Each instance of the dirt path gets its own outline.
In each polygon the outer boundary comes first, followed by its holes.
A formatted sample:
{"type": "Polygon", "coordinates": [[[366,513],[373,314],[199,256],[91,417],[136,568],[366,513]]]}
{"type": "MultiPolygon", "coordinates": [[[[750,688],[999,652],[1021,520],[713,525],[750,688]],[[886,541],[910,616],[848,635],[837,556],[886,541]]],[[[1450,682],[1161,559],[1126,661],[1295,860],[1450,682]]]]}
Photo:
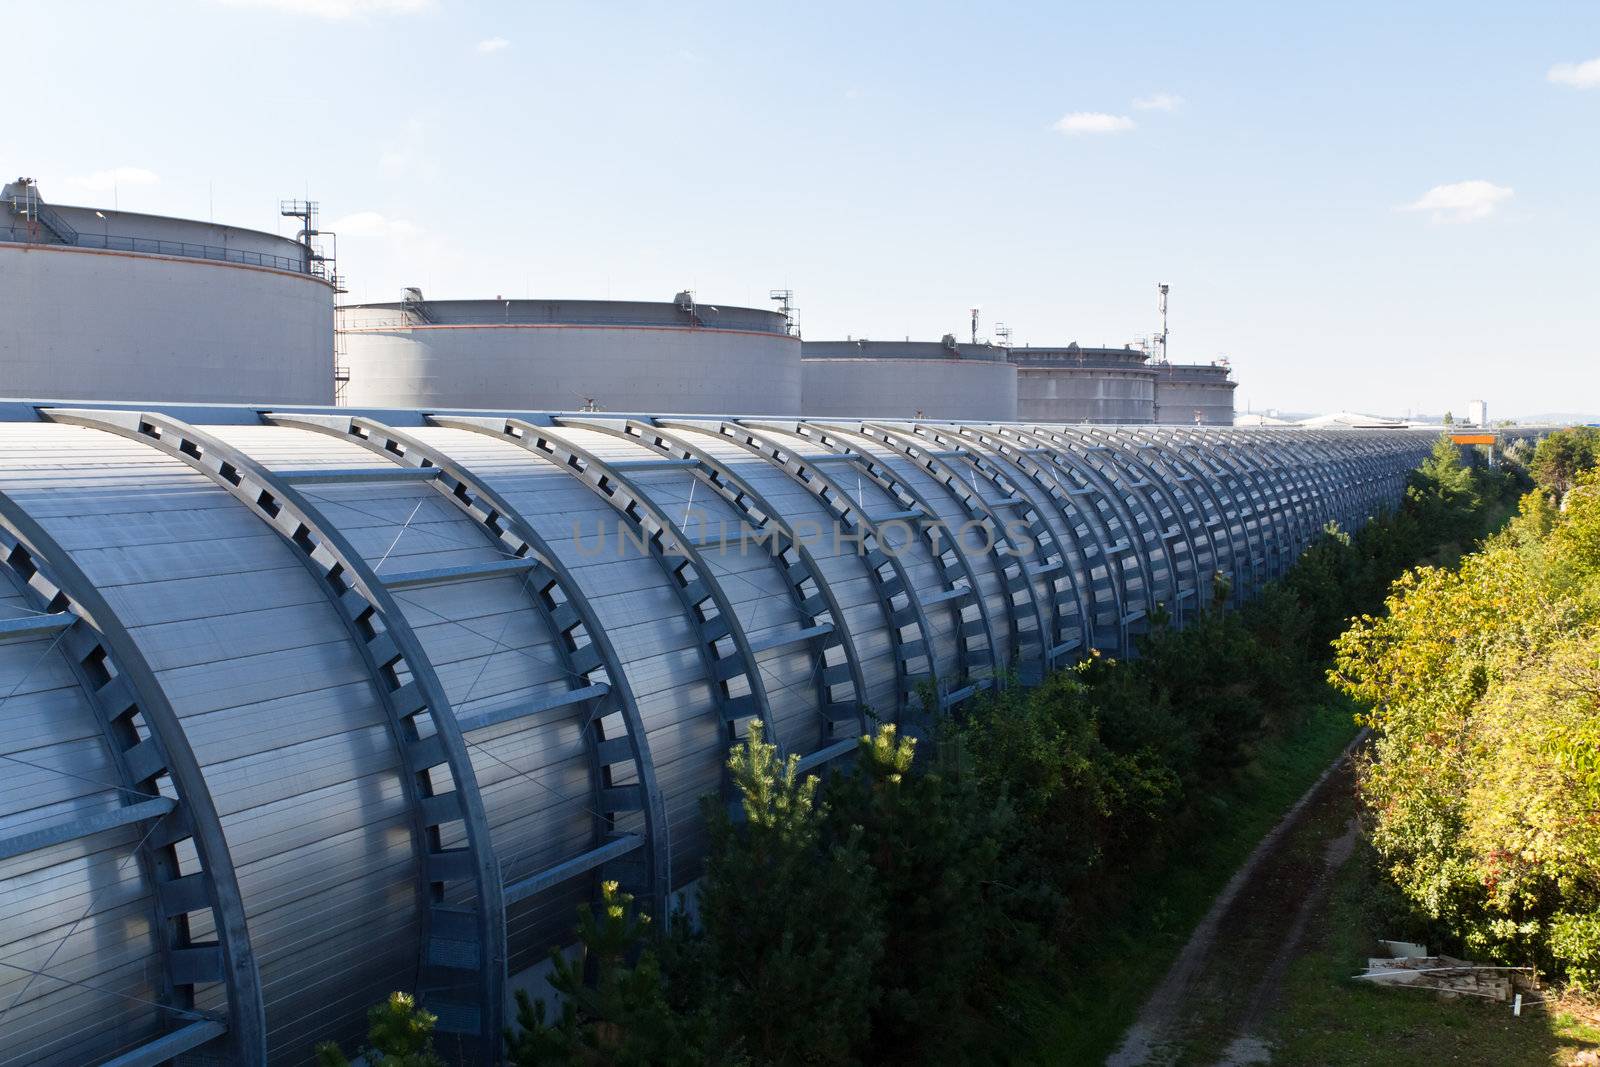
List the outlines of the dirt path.
{"type": "Polygon", "coordinates": [[[1180,1064],[1234,1065],[1270,1063],[1270,1048],[1251,1033],[1265,1014],[1301,942],[1308,923],[1325,901],[1331,876],[1351,855],[1358,840],[1350,818],[1351,754],[1366,736],[1358,736],[1267,834],[1225,886],[1127,1032],[1119,1049],[1106,1060],[1108,1067],[1180,1064]]]}

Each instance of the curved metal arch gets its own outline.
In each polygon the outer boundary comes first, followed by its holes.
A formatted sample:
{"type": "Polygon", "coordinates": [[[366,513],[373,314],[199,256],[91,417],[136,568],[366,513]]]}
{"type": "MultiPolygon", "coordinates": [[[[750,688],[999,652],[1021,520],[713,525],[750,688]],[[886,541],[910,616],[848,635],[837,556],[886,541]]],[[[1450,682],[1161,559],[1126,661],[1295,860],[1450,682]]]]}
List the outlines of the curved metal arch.
{"type": "Polygon", "coordinates": [[[820,717],[820,750],[802,759],[804,769],[856,751],[856,737],[838,738],[835,731],[840,722],[853,722],[859,733],[869,729],[863,704],[866,687],[857,651],[841,609],[809,550],[788,523],[757,490],[724,463],[677,432],[654,421],[631,419],[620,422],[558,415],[555,423],[608,434],[642,446],[668,458],[693,463],[690,472],[703,484],[740,513],[778,571],[787,596],[808,630],[827,625],[827,631],[805,639],[815,662],[813,674],[820,717]],[[844,663],[828,664],[827,653],[837,647],[844,663]],[[843,686],[849,690],[841,698],[835,691],[843,686]]]}
{"type": "Polygon", "coordinates": [[[1099,469],[1087,461],[1086,457],[1063,442],[1052,440],[1049,430],[1032,426],[994,425],[996,434],[1012,436],[1029,447],[1033,454],[1048,457],[1045,469],[1060,480],[1066,493],[1086,496],[1095,505],[1085,510],[1103,530],[1108,560],[1117,560],[1112,572],[1120,588],[1123,611],[1118,624],[1118,651],[1124,655],[1137,654],[1131,637],[1149,627],[1149,613],[1155,606],[1157,593],[1152,572],[1142,544],[1143,539],[1124,502],[1099,469]],[[1129,594],[1126,562],[1130,559],[1138,575],[1142,600],[1137,604],[1129,594]]]}
{"type": "MultiPolygon", "coordinates": [[[[582,731],[590,763],[592,810],[595,814],[595,849],[607,848],[621,858],[616,816],[638,809],[644,821],[643,843],[650,857],[639,879],[622,879],[636,895],[650,901],[654,915],[664,916],[670,891],[665,811],[638,704],[611,640],[573,576],[539,533],[506,499],[442,450],[409,433],[367,417],[270,412],[260,417],[271,424],[319,432],[360,446],[400,466],[439,471],[429,482],[487,537],[492,546],[512,558],[538,561],[519,585],[552,636],[563,668],[574,681],[573,694],[604,688],[599,695],[583,701],[592,708],[582,731]],[[630,790],[614,781],[612,767],[625,763],[632,766],[638,789],[630,790]],[[621,737],[607,737],[603,722],[614,713],[625,727],[621,737]]],[[[575,864],[567,866],[577,876],[595,868],[575,864]]]]}
{"type": "Polygon", "coordinates": [[[1106,606],[1120,619],[1123,613],[1120,588],[1109,562],[1109,548],[1098,524],[1090,521],[1053,476],[1049,475],[1026,451],[979,425],[959,424],[950,427],[967,447],[971,455],[993,473],[993,477],[1021,492],[1021,483],[995,464],[995,457],[1022,473],[1024,479],[1049,500],[1055,512],[1054,519],[1047,510],[1041,510],[1030,493],[1022,493],[1028,501],[1027,507],[1048,537],[1038,542],[1049,545],[1048,565],[1061,564],[1082,630],[1080,647],[1099,648],[1094,631],[1102,605],[1097,595],[1102,589],[1110,595],[1106,606]],[[1092,571],[1097,564],[1105,570],[1104,582],[1096,582],[1092,571]],[[1076,529],[1081,521],[1092,542],[1086,545],[1076,529]],[[1089,587],[1087,595],[1075,576],[1081,571],[1089,587]],[[986,451],[974,450],[973,444],[986,451]]]}
{"type": "MultiPolygon", "coordinates": [[[[912,459],[936,478],[970,515],[988,527],[989,553],[1004,587],[1013,636],[1014,658],[1021,659],[1015,597],[1025,590],[1034,619],[1038,678],[1053,667],[1059,658],[1082,646],[1080,639],[1070,637],[1066,607],[1078,612],[1075,583],[1055,544],[1054,533],[1033,500],[967,440],[943,424],[919,422],[909,424],[863,423],[886,438],[883,443],[912,459]],[[984,499],[947,460],[959,457],[1001,496],[995,503],[984,499]],[[1024,553],[997,508],[1016,508],[1027,527],[1033,549],[1024,553]],[[1037,554],[1041,545],[1048,549],[1044,564],[1029,565],[1029,556],[1037,554]],[[1042,603],[1035,581],[1042,579],[1050,597],[1042,603]],[[939,453],[928,449],[924,441],[940,447],[939,453]],[[921,461],[912,453],[912,442],[922,457],[921,461]],[[1002,537],[1007,551],[999,551],[1002,537]]],[[[1031,675],[1024,675],[1023,681],[1037,680],[1031,675]]]]}
{"type": "MultiPolygon", "coordinates": [[[[1076,463],[1062,459],[1055,448],[1049,447],[1016,425],[992,424],[982,427],[964,426],[962,431],[1021,469],[1054,503],[1091,586],[1091,594],[1103,588],[1092,573],[1096,564],[1104,569],[1104,587],[1110,594],[1115,640],[1106,640],[1095,617],[1090,634],[1094,648],[1121,653],[1129,648],[1129,625],[1143,617],[1143,609],[1134,607],[1128,596],[1125,560],[1135,553],[1131,537],[1116,537],[1122,520],[1115,515],[1117,530],[1098,506],[1085,506],[1079,499],[1099,500],[1103,495],[1100,488],[1079,474],[1076,463]],[[1086,545],[1077,528],[1080,523],[1093,544],[1086,545]],[[1042,463],[1035,457],[1049,457],[1042,463]]],[[[1100,610],[1101,597],[1095,595],[1096,613],[1100,610]]]]}
{"type": "Polygon", "coordinates": [[[1074,433],[1085,442],[1085,451],[1097,468],[1110,467],[1121,485],[1119,495],[1125,500],[1131,495],[1149,522],[1149,535],[1143,538],[1147,546],[1160,546],[1167,570],[1172,625],[1182,627],[1184,619],[1184,600],[1192,596],[1197,602],[1196,610],[1201,612],[1198,553],[1180,507],[1166,495],[1160,480],[1126,451],[1123,443],[1087,428],[1065,427],[1055,433],[1062,438],[1074,433]],[[1183,587],[1183,568],[1173,547],[1180,542],[1185,550],[1189,589],[1183,587]],[[1172,512],[1172,523],[1168,526],[1162,515],[1163,503],[1172,512]]]}
{"type": "MultiPolygon", "coordinates": [[[[769,740],[784,751],[755,655],[742,626],[714,574],[688,535],[625,475],[589,451],[548,433],[548,429],[511,417],[429,416],[429,421],[437,425],[471,431],[516,445],[567,473],[590,489],[628,523],[662,572],[698,636],[696,647],[716,704],[725,749],[743,740],[749,720],[760,719],[767,727],[769,740]],[[749,692],[738,695],[732,691],[734,684],[742,681],[749,692]],[[730,651],[721,647],[724,640],[732,646],[730,651]]],[[[726,798],[732,803],[732,784],[724,765],[723,781],[726,798]]]]}
{"type": "Polygon", "coordinates": [[[921,602],[896,551],[885,551],[881,524],[868,515],[839,484],[787,444],[774,440],[761,431],[727,420],[676,420],[664,420],[669,427],[712,434],[775,466],[831,512],[843,531],[854,540],[880,607],[893,652],[897,689],[896,721],[905,722],[918,707],[918,687],[926,680],[937,691],[945,688],[932,653],[932,631],[921,602]],[[926,674],[914,674],[909,665],[918,658],[926,662],[926,674]],[[907,639],[905,630],[912,629],[915,635],[907,639]]]}
{"type": "MultiPolygon", "coordinates": [[[[1211,577],[1218,569],[1223,557],[1222,539],[1217,531],[1222,521],[1212,523],[1206,507],[1207,502],[1195,484],[1198,479],[1189,471],[1178,468],[1163,449],[1145,442],[1133,433],[1090,430],[1098,437],[1102,437],[1123,456],[1123,461],[1136,469],[1165,503],[1185,532],[1189,546],[1191,578],[1194,584],[1197,612],[1204,613],[1212,608],[1211,577]]],[[[1231,562],[1231,538],[1227,544],[1231,562]]]]}
{"type": "Polygon", "coordinates": [[[169,803],[149,806],[164,822],[144,837],[139,858],[152,889],[155,939],[162,957],[162,998],[181,1010],[193,1010],[195,984],[219,981],[227,986],[227,1022],[200,1020],[163,1036],[176,1054],[222,1038],[226,1043],[215,1051],[244,1066],[266,1064],[266,1035],[264,997],[237,878],[221,823],[203,774],[181,724],[143,654],[102,594],[64,548],[10,496],[0,491],[0,569],[42,611],[74,615],[60,646],[82,691],[94,708],[119,778],[132,790],[169,803]],[[209,910],[217,941],[197,943],[190,936],[190,914],[209,910]],[[184,875],[176,849],[185,842],[193,849],[198,869],[184,875]],[[165,777],[174,796],[166,798],[155,784],[165,777]]]}
{"type": "Polygon", "coordinates": [[[1035,589],[1024,565],[1024,559],[1004,521],[981,495],[968,487],[943,456],[926,447],[916,436],[886,423],[864,422],[857,423],[819,422],[813,424],[835,434],[865,438],[888,449],[916,465],[926,475],[934,479],[950,499],[972,520],[986,530],[987,552],[1002,588],[1012,659],[1020,665],[1030,650],[1041,674],[1046,669],[1052,628],[1045,620],[1048,608],[1041,610],[1035,589]],[[1015,600],[1019,593],[1026,595],[1033,627],[1026,627],[1015,600]]]}
{"type": "Polygon", "coordinates": [[[1276,488],[1286,523],[1282,570],[1286,570],[1316,535],[1319,529],[1308,513],[1307,481],[1303,465],[1299,458],[1279,447],[1270,438],[1245,435],[1236,431],[1233,436],[1258,464],[1264,475],[1276,488]]]}
{"type": "MultiPolygon", "coordinates": [[[[1174,443],[1151,434],[1142,427],[1124,431],[1142,452],[1154,453],[1159,463],[1176,472],[1172,477],[1188,495],[1202,519],[1212,543],[1213,567],[1220,572],[1223,555],[1221,546],[1226,546],[1227,574],[1232,585],[1230,599],[1235,606],[1241,602],[1242,584],[1238,579],[1241,567],[1248,562],[1249,547],[1245,523],[1238,509],[1220,496],[1211,478],[1174,443]]],[[[1201,595],[1210,598],[1210,576],[1201,595]]]]}
{"type": "Polygon", "coordinates": [[[1320,439],[1298,439],[1276,438],[1273,443],[1300,458],[1305,477],[1314,491],[1312,524],[1315,537],[1331,521],[1338,522],[1342,528],[1348,529],[1349,497],[1346,492],[1351,486],[1354,470],[1339,453],[1325,449],[1320,439]]]}
{"type": "MultiPolygon", "coordinates": [[[[1158,449],[1150,448],[1127,434],[1090,431],[1094,435],[1116,451],[1122,463],[1148,484],[1147,492],[1158,516],[1163,506],[1170,514],[1171,521],[1182,536],[1188,552],[1188,574],[1197,615],[1211,610],[1210,579],[1215,572],[1222,555],[1214,527],[1207,524],[1205,508],[1198,491],[1182,473],[1173,471],[1158,449]]],[[[1180,626],[1185,619],[1181,613],[1175,613],[1175,620],[1180,626]]],[[[1171,527],[1166,536],[1170,539],[1171,527]]]]}
{"type": "Polygon", "coordinates": [[[418,889],[423,932],[419,974],[419,1001],[439,1018],[439,1030],[467,1038],[476,1061],[489,1063],[498,1055],[501,1036],[506,962],[504,901],[500,876],[473,768],[455,717],[429,660],[388,590],[352,545],[290,484],[249,457],[199,429],[159,413],[82,409],[41,409],[45,419],[116,433],[180,460],[240,501],[289,544],[337,612],[366,664],[395,737],[421,860],[418,889]],[[461,974],[472,974],[477,987],[475,1003],[451,999],[461,974]],[[459,823],[465,847],[446,848],[440,828],[459,823]],[[444,766],[454,789],[438,792],[431,771],[444,766]]]}
{"type": "MultiPolygon", "coordinates": [[[[940,693],[941,706],[949,707],[1002,680],[994,628],[969,559],[950,537],[941,549],[938,516],[926,499],[874,456],[835,438],[835,432],[822,423],[800,422],[775,426],[849,460],[860,473],[916,515],[913,528],[926,546],[941,575],[945,593],[958,589],[957,582],[964,578],[971,592],[970,602],[950,600],[963,687],[952,693],[940,693]],[[986,658],[989,676],[978,675],[978,660],[986,658]],[[964,612],[970,605],[977,613],[977,619],[965,619],[964,612]],[[975,643],[981,640],[986,647],[979,649],[975,643]]],[[[759,427],[774,424],[751,421],[740,425],[759,427]]],[[[932,665],[931,647],[928,660],[932,665]]]]}
{"type": "MultiPolygon", "coordinates": [[[[1121,472],[1107,471],[1104,456],[1114,450],[1090,440],[1075,439],[1061,428],[1045,425],[1029,425],[1024,432],[1054,448],[1056,455],[1078,460],[1077,469],[1094,484],[1116,515],[1125,535],[1135,546],[1134,554],[1146,592],[1147,612],[1160,604],[1151,559],[1151,539],[1160,542],[1159,520],[1146,500],[1133,494],[1149,524],[1151,537],[1147,538],[1128,500],[1130,493],[1119,488],[1112,476],[1121,477],[1121,472]]],[[[1176,565],[1172,562],[1170,546],[1160,543],[1168,577],[1169,601],[1175,603],[1179,594],[1176,565]]]]}
{"type": "Polygon", "coordinates": [[[1235,573],[1235,582],[1241,601],[1259,588],[1267,578],[1272,539],[1276,536],[1269,527],[1269,517],[1265,509],[1265,498],[1245,468],[1229,450],[1207,447],[1190,431],[1179,428],[1162,430],[1162,437],[1182,454],[1207,468],[1215,482],[1207,478],[1207,485],[1224,490],[1240,525],[1246,549],[1245,560],[1249,569],[1235,573]]]}
{"type": "Polygon", "coordinates": [[[1269,559],[1270,578],[1279,578],[1285,573],[1294,555],[1299,523],[1293,509],[1292,491],[1284,483],[1282,476],[1252,442],[1239,439],[1237,435],[1223,435],[1222,444],[1260,489],[1272,524],[1273,534],[1269,544],[1271,552],[1269,559]]]}

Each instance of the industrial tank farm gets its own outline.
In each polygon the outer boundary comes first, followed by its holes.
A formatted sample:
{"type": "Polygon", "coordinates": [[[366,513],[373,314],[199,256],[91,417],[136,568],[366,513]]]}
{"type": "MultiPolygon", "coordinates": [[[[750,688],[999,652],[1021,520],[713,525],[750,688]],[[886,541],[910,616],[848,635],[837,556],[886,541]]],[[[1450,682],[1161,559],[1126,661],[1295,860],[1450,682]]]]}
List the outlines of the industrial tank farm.
{"type": "Polygon", "coordinates": [[[1146,362],[1146,352],[1132,348],[1083,348],[1074,342],[1064,347],[1013,347],[1009,358],[1018,366],[1018,415],[1021,419],[1053,422],[1111,424],[1135,424],[1155,422],[1156,373],[1146,362]]]}
{"type": "Polygon", "coordinates": [[[199,221],[46,203],[33,183],[23,179],[5,186],[0,201],[0,393],[55,398],[325,404],[333,401],[333,277],[307,244],[267,233],[199,221]]]}
{"type": "Polygon", "coordinates": [[[415,289],[399,302],[341,306],[339,333],[349,377],[342,401],[350,405],[678,412],[705,413],[738,410],[794,415],[800,407],[800,344],[784,315],[767,310],[698,303],[686,292],[670,302],[567,300],[427,300],[415,289]]]}
{"type": "Polygon", "coordinates": [[[307,1064],[316,1040],[359,1041],[369,1004],[407,988],[434,1014],[445,1059],[485,1064],[497,1057],[510,985],[571,934],[575,905],[613,877],[655,910],[699,876],[706,836],[698,801],[725,787],[725,751],[755,716],[810,770],[850,756],[871,712],[909,725],[1014,677],[1029,682],[1094,650],[1125,656],[1159,609],[1177,626],[1214,607],[1212,574],[1228,573],[1235,603],[1281,572],[1331,519],[1350,530],[1398,496],[1433,439],[1407,432],[1084,427],[989,422],[301,410],[289,405],[174,407],[0,404],[0,693],[7,693],[0,817],[0,997],[0,1064],[63,1067],[110,1061],[307,1064]]]}
{"type": "Polygon", "coordinates": [[[1229,368],[1224,364],[1162,364],[1156,366],[1156,421],[1163,424],[1233,425],[1234,417],[1234,392],[1238,384],[1231,380],[1229,368]]]}
{"type": "Polygon", "coordinates": [[[1010,421],[1017,419],[1018,384],[1016,367],[1007,361],[1005,348],[983,344],[957,344],[952,336],[941,342],[887,342],[860,340],[803,343],[801,413],[810,416],[885,416],[1010,421]]]}

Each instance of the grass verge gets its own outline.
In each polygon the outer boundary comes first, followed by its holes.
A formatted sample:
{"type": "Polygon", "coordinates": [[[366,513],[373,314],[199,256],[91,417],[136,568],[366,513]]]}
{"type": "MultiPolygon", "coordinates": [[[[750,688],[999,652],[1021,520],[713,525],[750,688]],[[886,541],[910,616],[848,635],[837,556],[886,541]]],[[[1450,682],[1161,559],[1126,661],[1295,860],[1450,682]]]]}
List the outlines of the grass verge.
{"type": "Polygon", "coordinates": [[[1054,974],[1020,983],[1003,999],[1011,1018],[993,1020],[1011,1033],[1025,1035],[1024,1047],[1016,1050],[1015,1062],[1050,1064],[1099,1064],[1118,1044],[1122,1035],[1224,885],[1256,845],[1355,735],[1351,706],[1329,692],[1325,701],[1304,715],[1292,729],[1264,740],[1231,790],[1208,799],[1214,816],[1181,846],[1169,852],[1143,877],[1133,879],[1118,905],[1093,918],[1092,934],[1067,948],[1054,974]]]}
{"type": "Polygon", "coordinates": [[[1364,847],[1337,873],[1326,909],[1309,926],[1305,952],[1292,964],[1278,1000],[1264,1021],[1263,1034],[1273,1045],[1275,1065],[1376,1065],[1400,1062],[1565,1067],[1580,1050],[1600,1048],[1600,1024],[1592,1014],[1593,1006],[1570,1000],[1544,1008],[1526,1008],[1521,1018],[1513,1017],[1507,1005],[1472,999],[1444,1000],[1425,992],[1377,987],[1351,979],[1375,950],[1375,938],[1385,935],[1374,900],[1379,878],[1375,854],[1364,847]]]}

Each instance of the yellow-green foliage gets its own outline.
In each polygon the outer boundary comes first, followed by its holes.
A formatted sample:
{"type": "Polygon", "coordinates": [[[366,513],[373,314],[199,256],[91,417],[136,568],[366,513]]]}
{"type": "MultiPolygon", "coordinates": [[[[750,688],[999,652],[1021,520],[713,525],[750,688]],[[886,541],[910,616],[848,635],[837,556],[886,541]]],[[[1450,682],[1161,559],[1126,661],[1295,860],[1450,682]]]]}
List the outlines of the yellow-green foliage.
{"type": "Polygon", "coordinates": [[[1600,799],[1600,471],[1578,474],[1559,512],[1543,493],[1530,493],[1510,527],[1453,569],[1421,568],[1394,584],[1384,617],[1363,617],[1338,640],[1333,682],[1364,703],[1377,740],[1361,779],[1376,842],[1398,886],[1420,909],[1474,950],[1564,968],[1580,983],[1600,982],[1600,799]]]}

